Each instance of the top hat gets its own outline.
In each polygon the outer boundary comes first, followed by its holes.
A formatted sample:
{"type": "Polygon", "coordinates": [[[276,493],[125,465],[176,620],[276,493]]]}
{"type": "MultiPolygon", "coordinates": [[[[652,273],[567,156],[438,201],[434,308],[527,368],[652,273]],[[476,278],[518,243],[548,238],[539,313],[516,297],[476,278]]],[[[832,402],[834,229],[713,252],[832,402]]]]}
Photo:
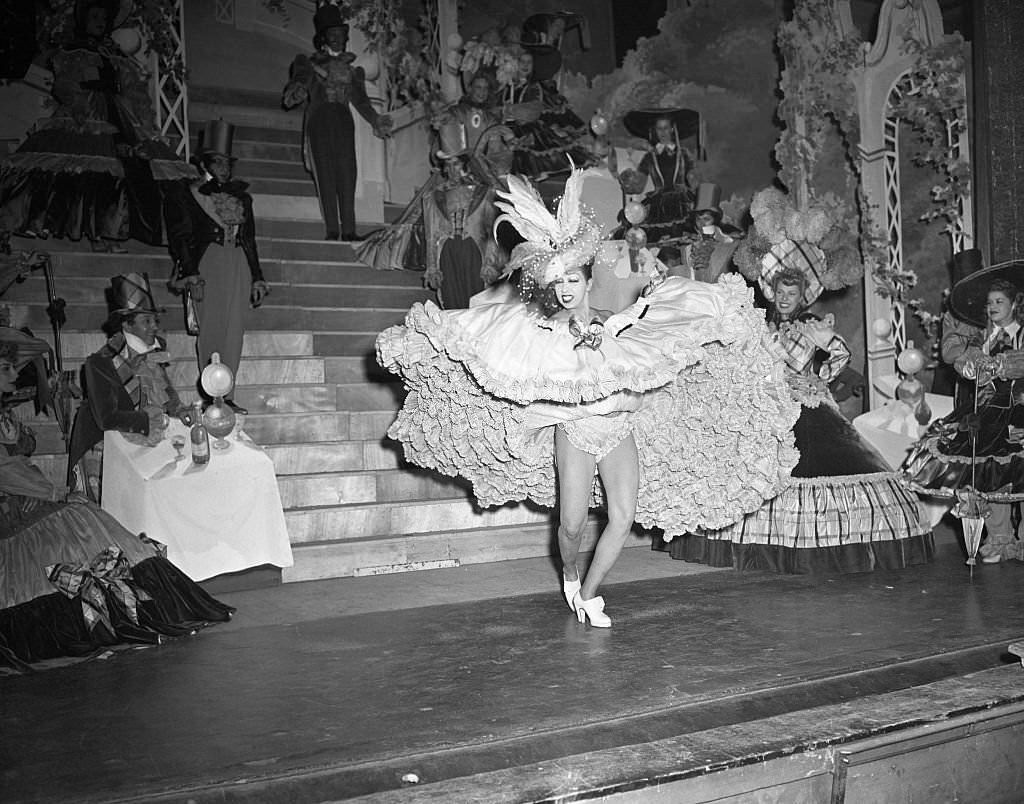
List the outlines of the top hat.
{"type": "Polygon", "coordinates": [[[341,27],[348,29],[347,19],[347,15],[338,5],[326,4],[317,9],[314,15],[314,25],[316,34],[320,35],[330,28],[341,27]]]}
{"type": "Polygon", "coordinates": [[[703,212],[712,212],[718,220],[723,214],[720,206],[721,194],[721,188],[717,185],[713,183],[700,183],[697,189],[695,202],[693,206],[693,211],[694,215],[703,212]]]}
{"type": "Polygon", "coordinates": [[[111,301],[111,317],[121,318],[138,313],[151,313],[156,314],[164,312],[164,308],[157,308],[152,295],[148,274],[132,273],[116,276],[111,279],[110,297],[111,301]]]}
{"type": "Polygon", "coordinates": [[[681,108],[665,108],[649,107],[630,111],[624,117],[623,122],[626,129],[633,135],[650,141],[654,141],[654,127],[657,120],[666,118],[672,122],[676,129],[679,139],[684,139],[690,136],[700,136],[700,114],[694,110],[681,108]]]}
{"type": "Polygon", "coordinates": [[[533,14],[525,19],[522,26],[521,44],[525,46],[532,45],[554,44],[548,41],[548,35],[551,25],[557,20],[563,20],[565,32],[575,28],[580,29],[582,49],[586,50],[590,48],[590,40],[586,17],[579,12],[567,11],[555,11],[551,12],[542,12],[533,14]]]}
{"type": "Polygon", "coordinates": [[[545,81],[555,77],[558,73],[562,66],[562,55],[556,46],[548,44],[522,44],[524,51],[533,57],[533,69],[532,78],[539,81],[545,81]]]}
{"type": "Polygon", "coordinates": [[[455,158],[466,153],[468,149],[466,130],[465,125],[460,122],[443,123],[438,130],[440,148],[435,153],[437,158],[443,160],[455,158]]]}
{"type": "Polygon", "coordinates": [[[80,29],[84,27],[88,9],[98,5],[107,9],[107,32],[112,31],[122,25],[130,14],[133,4],[133,0],[78,0],[75,4],[75,22],[80,29]]]}
{"type": "Polygon", "coordinates": [[[198,151],[201,156],[219,155],[233,160],[232,152],[234,125],[221,119],[209,121],[201,133],[198,151]]]}
{"type": "Polygon", "coordinates": [[[986,312],[987,295],[993,282],[1000,279],[1011,282],[1019,292],[1024,292],[1024,260],[1014,260],[1001,263],[986,268],[982,267],[981,253],[972,248],[978,254],[961,257],[962,252],[954,256],[954,273],[960,268],[960,262],[966,266],[979,266],[974,270],[957,280],[952,289],[949,302],[950,309],[956,317],[983,328],[988,324],[986,312]]]}

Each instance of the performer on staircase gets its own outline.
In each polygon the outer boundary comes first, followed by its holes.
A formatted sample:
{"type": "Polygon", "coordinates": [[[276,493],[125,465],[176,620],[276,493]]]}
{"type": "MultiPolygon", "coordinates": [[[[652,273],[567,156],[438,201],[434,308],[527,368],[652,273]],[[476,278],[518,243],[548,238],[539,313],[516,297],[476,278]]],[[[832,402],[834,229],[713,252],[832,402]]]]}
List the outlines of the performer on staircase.
{"type": "Polygon", "coordinates": [[[391,327],[377,338],[378,361],[402,378],[410,392],[388,436],[401,441],[410,462],[471,480],[477,502],[485,507],[528,498],[546,507],[560,506],[559,542],[565,598],[580,619],[602,628],[611,625],[598,592],[634,521],[678,534],[700,526],[722,527],[754,509],[785,487],[789,470],[796,461],[790,430],[798,409],[787,396],[779,364],[764,347],[765,329],[748,290],[738,278],[715,286],[676,278],[654,280],[643,298],[623,311],[603,318],[589,308],[590,266],[600,243],[600,228],[579,201],[584,171],[576,170],[567,182],[556,216],[548,212],[538,193],[523,179],[512,175],[498,205],[526,241],[514,248],[506,271],[520,273],[523,300],[488,302],[463,310],[443,311],[430,303],[413,305],[403,326],[391,327]],[[609,517],[586,577],[577,572],[577,557],[589,508],[605,499],[609,517]]]}
{"type": "Polygon", "coordinates": [[[289,109],[307,101],[304,120],[303,151],[306,164],[315,179],[326,229],[326,240],[360,241],[356,233],[355,196],[357,173],[354,126],[350,105],[370,124],[378,137],[388,137],[392,119],[374,110],[366,93],[363,67],[354,67],[355,54],[346,51],[350,31],[340,7],[333,5],[322,5],[314,15],[316,52],[310,56],[300,55],[293,61],[289,81],[284,90],[283,105],[289,109]]]}
{"type": "MultiPolygon", "coordinates": [[[[247,191],[247,183],[232,178],[232,143],[234,127],[221,120],[209,122],[204,134],[199,154],[205,176],[191,185],[179,184],[165,202],[169,250],[174,263],[173,287],[190,293],[196,304],[198,319],[197,350],[200,372],[208,363],[216,351],[237,379],[244,338],[246,308],[260,306],[270,290],[260,267],[252,198],[247,191]]],[[[247,412],[231,398],[224,400],[237,412],[247,412]]]]}

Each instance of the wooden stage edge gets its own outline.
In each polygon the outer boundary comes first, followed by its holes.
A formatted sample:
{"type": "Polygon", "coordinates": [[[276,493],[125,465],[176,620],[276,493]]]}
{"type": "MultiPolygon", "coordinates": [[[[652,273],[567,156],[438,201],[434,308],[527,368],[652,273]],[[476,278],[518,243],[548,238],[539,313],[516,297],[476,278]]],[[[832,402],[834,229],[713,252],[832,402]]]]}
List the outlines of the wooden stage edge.
{"type": "MultiPolygon", "coordinates": [[[[247,783],[213,784],[144,799],[153,802],[328,801],[403,804],[466,802],[478,803],[605,801],[619,804],[687,804],[734,801],[787,804],[881,804],[911,801],[955,801],[1017,804],[1024,781],[1024,668],[1008,653],[1002,666],[971,671],[980,653],[971,649],[944,661],[959,662],[965,673],[892,691],[854,697],[828,704],[696,731],[672,737],[468,775],[450,775],[455,766],[467,769],[475,763],[458,751],[406,757],[371,767],[322,767],[247,783]],[[368,777],[398,777],[413,774],[421,781],[374,794],[347,796],[342,791],[359,789],[368,777]]],[[[866,689],[879,685],[859,673],[815,682],[866,689]]],[[[775,695],[790,696],[794,691],[776,690],[775,695]]],[[[923,672],[910,666],[903,675],[923,672]]],[[[636,728],[625,719],[619,728],[636,728]]]]}

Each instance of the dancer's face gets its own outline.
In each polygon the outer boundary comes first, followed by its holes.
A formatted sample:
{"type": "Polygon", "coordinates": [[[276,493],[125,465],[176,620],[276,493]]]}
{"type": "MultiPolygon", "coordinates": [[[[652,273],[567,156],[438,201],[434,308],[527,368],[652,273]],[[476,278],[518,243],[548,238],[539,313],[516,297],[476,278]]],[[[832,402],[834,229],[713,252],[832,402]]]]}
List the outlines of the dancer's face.
{"type": "Polygon", "coordinates": [[[326,45],[336,53],[344,52],[347,47],[349,32],[347,28],[342,26],[336,26],[326,30],[323,35],[323,39],[326,45]]]}
{"type": "Polygon", "coordinates": [[[16,391],[15,384],[18,372],[10,358],[0,358],[0,393],[10,393],[16,391]]]}
{"type": "Polygon", "coordinates": [[[791,316],[798,312],[801,299],[801,288],[797,285],[781,283],[775,287],[775,306],[780,315],[787,317],[791,316]]]}
{"type": "Polygon", "coordinates": [[[1013,301],[1002,291],[989,291],[987,298],[986,310],[989,320],[993,326],[1005,326],[1011,323],[1013,319],[1013,301]]]}
{"type": "Polygon", "coordinates": [[[108,21],[107,10],[101,6],[93,6],[87,10],[85,18],[84,28],[85,32],[88,36],[97,38],[102,37],[106,34],[108,21]]]}
{"type": "Polygon", "coordinates": [[[552,284],[559,305],[565,310],[573,310],[579,307],[585,302],[590,285],[590,280],[578,269],[574,269],[555,279],[552,284]]]}
{"type": "Polygon", "coordinates": [[[126,321],[122,326],[124,332],[132,334],[139,338],[148,346],[152,346],[156,341],[157,333],[159,326],[159,320],[156,315],[149,313],[137,313],[130,322],[126,321]]]}
{"type": "Polygon", "coordinates": [[[655,122],[654,129],[658,142],[662,144],[670,144],[673,140],[673,129],[672,122],[667,119],[660,119],[655,122]]]}

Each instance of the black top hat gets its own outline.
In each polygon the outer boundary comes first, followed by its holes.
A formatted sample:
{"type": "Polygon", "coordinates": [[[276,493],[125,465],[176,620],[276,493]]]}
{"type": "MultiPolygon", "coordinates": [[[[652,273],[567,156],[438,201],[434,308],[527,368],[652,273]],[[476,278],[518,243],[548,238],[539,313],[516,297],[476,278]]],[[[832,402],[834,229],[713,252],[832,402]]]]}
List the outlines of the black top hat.
{"type": "Polygon", "coordinates": [[[655,122],[660,119],[667,119],[671,121],[677,130],[680,139],[684,139],[690,136],[699,136],[700,130],[700,114],[694,110],[681,108],[660,108],[653,107],[633,110],[627,113],[623,120],[625,128],[633,135],[653,142],[655,122]]]}
{"type": "Polygon", "coordinates": [[[348,29],[347,18],[347,12],[343,11],[338,5],[326,4],[317,9],[314,15],[314,25],[317,36],[321,34],[330,28],[341,27],[348,29]]]}
{"type": "MultiPolygon", "coordinates": [[[[547,41],[547,35],[552,23],[558,20],[563,20],[566,30],[586,27],[586,17],[579,12],[567,11],[556,11],[552,12],[543,12],[532,14],[523,22],[521,44],[525,46],[530,45],[551,44],[547,41]]],[[[584,45],[584,49],[589,49],[589,41],[584,45]]]]}
{"type": "Polygon", "coordinates": [[[84,29],[88,10],[93,7],[97,6],[105,8],[107,12],[107,32],[114,30],[124,23],[131,11],[133,4],[132,0],[77,0],[75,4],[75,23],[79,30],[84,29]]]}
{"type": "MultiPolygon", "coordinates": [[[[1024,292],[1024,260],[1013,260],[988,267],[978,269],[958,280],[952,289],[949,303],[951,310],[955,316],[967,322],[983,328],[987,325],[986,305],[989,289],[996,280],[1008,281],[1014,285],[1018,292],[1024,292]]],[[[977,256],[971,256],[964,259],[973,264],[981,265],[980,251],[977,256]]],[[[957,271],[957,254],[954,258],[954,271],[957,271]]]]}
{"type": "Polygon", "coordinates": [[[220,155],[233,160],[232,149],[234,130],[234,125],[222,120],[210,120],[200,134],[198,152],[200,156],[220,155]]]}
{"type": "Polygon", "coordinates": [[[128,316],[140,313],[149,313],[156,314],[164,312],[164,308],[158,308],[154,301],[147,273],[132,273],[116,276],[111,279],[110,299],[111,319],[122,319],[128,316]]]}

